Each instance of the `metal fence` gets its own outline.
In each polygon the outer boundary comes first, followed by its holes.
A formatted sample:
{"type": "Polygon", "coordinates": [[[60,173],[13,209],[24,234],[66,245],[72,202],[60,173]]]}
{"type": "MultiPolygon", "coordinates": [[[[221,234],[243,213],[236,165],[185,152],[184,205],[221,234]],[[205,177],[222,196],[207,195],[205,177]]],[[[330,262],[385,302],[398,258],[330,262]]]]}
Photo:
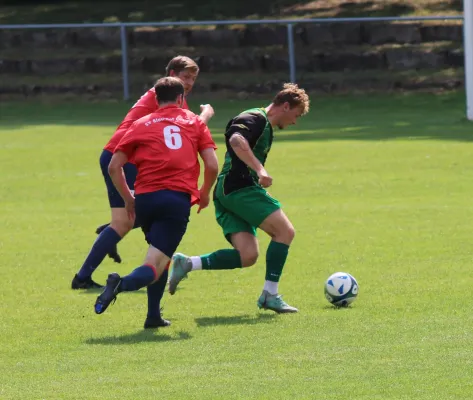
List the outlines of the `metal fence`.
{"type": "Polygon", "coordinates": [[[130,96],[129,85],[127,29],[127,28],[144,27],[170,27],[193,26],[226,25],[253,25],[257,24],[286,25],[287,29],[288,56],[289,64],[289,77],[291,82],[296,82],[296,68],[293,29],[295,24],[308,23],[357,23],[390,22],[429,21],[464,20],[464,16],[420,16],[418,17],[371,17],[349,18],[323,18],[301,19],[278,19],[256,20],[236,20],[214,21],[192,21],[170,22],[144,22],[140,23],[134,22],[118,23],[83,23],[61,24],[52,24],[0,25],[0,29],[50,29],[73,28],[119,28],[121,41],[123,93],[124,100],[128,100],[130,96]]]}

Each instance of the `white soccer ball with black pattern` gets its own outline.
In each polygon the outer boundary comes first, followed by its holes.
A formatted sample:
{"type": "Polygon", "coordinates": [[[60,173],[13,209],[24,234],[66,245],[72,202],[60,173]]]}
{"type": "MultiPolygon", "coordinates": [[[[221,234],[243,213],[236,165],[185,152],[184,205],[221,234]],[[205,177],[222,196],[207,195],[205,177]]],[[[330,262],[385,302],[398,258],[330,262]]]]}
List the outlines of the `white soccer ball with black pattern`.
{"type": "Polygon", "coordinates": [[[352,303],[357,297],[359,288],[356,279],[350,274],[343,272],[338,272],[331,275],[326,281],[324,290],[326,298],[329,302],[337,307],[346,307],[352,303]]]}

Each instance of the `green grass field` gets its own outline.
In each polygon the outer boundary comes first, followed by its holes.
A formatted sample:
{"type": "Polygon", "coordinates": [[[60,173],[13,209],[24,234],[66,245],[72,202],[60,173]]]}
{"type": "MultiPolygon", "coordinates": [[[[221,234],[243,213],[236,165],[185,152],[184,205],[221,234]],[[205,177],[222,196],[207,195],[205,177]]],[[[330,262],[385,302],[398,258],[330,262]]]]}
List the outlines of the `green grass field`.
{"type": "MultiPolygon", "coordinates": [[[[97,292],[75,292],[68,288],[95,238],[94,229],[109,219],[108,205],[98,165],[99,153],[130,104],[115,103],[49,104],[25,103],[2,104],[0,131],[1,266],[0,271],[0,399],[319,399],[473,399],[471,372],[473,368],[473,322],[469,291],[472,287],[473,209],[472,126],[464,117],[464,95],[460,93],[441,95],[426,94],[320,98],[313,101],[311,113],[290,130],[278,132],[266,167],[275,180],[270,192],[279,199],[298,231],[279,287],[286,300],[300,309],[300,314],[279,316],[257,310],[256,302],[264,281],[264,254],[268,240],[261,235],[261,258],[255,267],[243,270],[192,273],[175,296],[164,295],[164,316],[172,321],[172,326],[152,333],[141,328],[146,314],[146,291],[120,295],[116,304],[100,317],[94,314],[93,305],[97,292]],[[334,310],[323,297],[323,281],[334,271],[346,271],[357,277],[361,292],[352,308],[334,310]]],[[[227,246],[209,208],[201,215],[194,213],[180,250],[194,255],[227,246]]],[[[141,264],[146,248],[141,231],[133,231],[119,247],[125,263],[117,265],[106,259],[94,276],[102,283],[111,270],[126,273],[141,264]]],[[[211,127],[223,155],[222,133],[227,119],[245,107],[266,103],[218,101],[211,127]]]]}

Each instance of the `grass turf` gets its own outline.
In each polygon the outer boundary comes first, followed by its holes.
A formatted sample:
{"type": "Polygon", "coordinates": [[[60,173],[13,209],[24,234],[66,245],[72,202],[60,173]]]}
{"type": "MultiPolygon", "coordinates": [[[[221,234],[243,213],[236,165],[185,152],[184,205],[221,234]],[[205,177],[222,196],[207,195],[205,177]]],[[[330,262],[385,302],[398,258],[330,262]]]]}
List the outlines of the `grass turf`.
{"type": "MultiPolygon", "coordinates": [[[[319,98],[313,100],[311,113],[290,130],[278,132],[266,167],[275,180],[270,192],[279,199],[298,231],[279,287],[288,302],[300,308],[300,314],[280,316],[258,311],[255,304],[264,280],[264,254],[268,239],[261,235],[261,257],[256,266],[245,270],[192,273],[174,297],[164,295],[164,316],[172,320],[173,326],[154,332],[142,331],[146,310],[146,291],[121,295],[104,315],[96,316],[92,308],[97,292],[75,292],[68,287],[94,239],[94,228],[109,219],[106,196],[98,166],[98,155],[130,104],[116,103],[3,103],[0,147],[2,220],[0,242],[2,257],[0,303],[0,397],[5,399],[32,398],[44,399],[147,398],[153,396],[196,399],[282,398],[327,399],[334,396],[358,399],[439,399],[470,398],[473,394],[471,379],[473,323],[468,297],[473,281],[471,270],[472,171],[471,166],[472,139],[471,126],[464,118],[464,100],[462,92],[443,95],[345,96],[319,98]],[[323,298],[323,282],[330,274],[339,270],[353,273],[361,287],[359,297],[350,309],[335,310],[323,298]]],[[[209,208],[201,216],[194,213],[180,250],[194,255],[227,246],[209,208]]],[[[113,269],[124,274],[141,263],[146,247],[140,231],[133,231],[119,247],[125,262],[119,266],[106,259],[94,277],[102,282],[113,269]]],[[[223,155],[222,132],[227,120],[237,112],[260,102],[218,101],[211,127],[223,155]]]]}

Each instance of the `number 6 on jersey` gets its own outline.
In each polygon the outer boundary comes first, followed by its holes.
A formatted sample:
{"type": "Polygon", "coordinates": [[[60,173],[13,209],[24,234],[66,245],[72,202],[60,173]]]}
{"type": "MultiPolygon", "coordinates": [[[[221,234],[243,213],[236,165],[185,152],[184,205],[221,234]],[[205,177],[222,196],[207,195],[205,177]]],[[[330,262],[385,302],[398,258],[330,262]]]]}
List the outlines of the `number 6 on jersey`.
{"type": "Polygon", "coordinates": [[[170,149],[175,150],[180,149],[182,146],[182,138],[180,134],[180,129],[178,126],[172,125],[168,125],[170,126],[166,126],[163,130],[165,141],[166,146],[170,149]]]}

